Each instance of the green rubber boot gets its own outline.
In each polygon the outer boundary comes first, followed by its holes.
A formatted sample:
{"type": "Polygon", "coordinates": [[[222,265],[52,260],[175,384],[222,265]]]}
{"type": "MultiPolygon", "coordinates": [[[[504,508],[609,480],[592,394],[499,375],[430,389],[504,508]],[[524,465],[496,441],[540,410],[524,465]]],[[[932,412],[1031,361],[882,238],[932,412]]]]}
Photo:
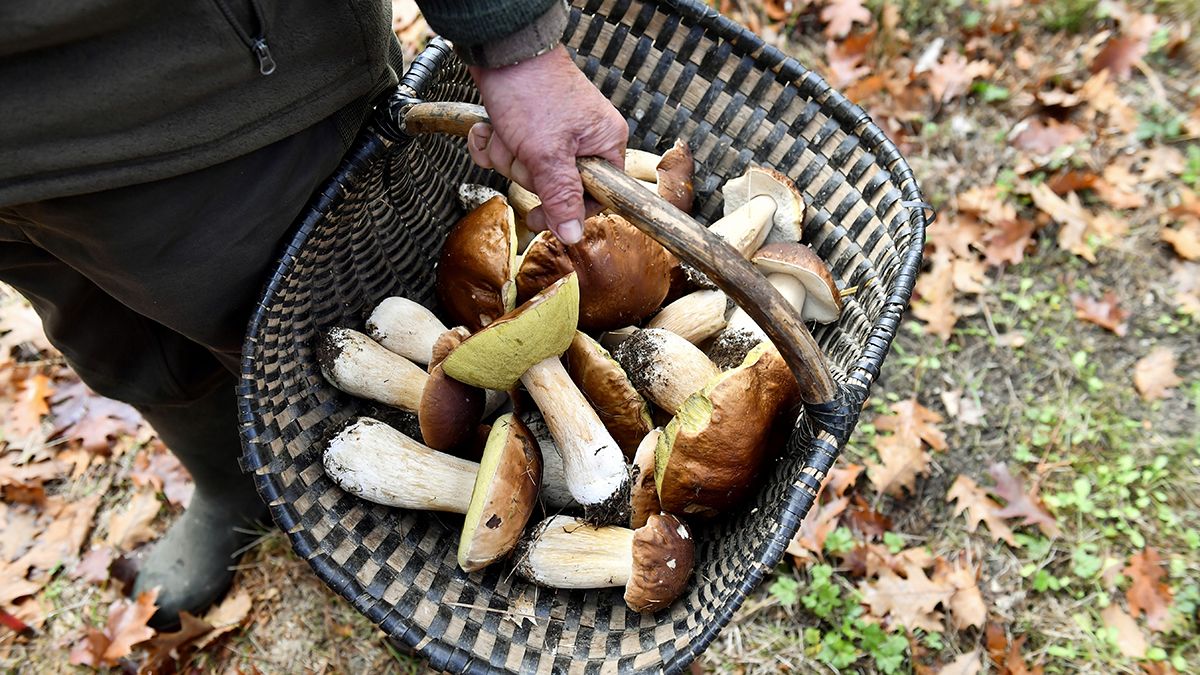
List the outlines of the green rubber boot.
{"type": "Polygon", "coordinates": [[[179,624],[179,612],[184,611],[197,615],[222,597],[229,588],[233,575],[232,567],[254,538],[248,531],[267,518],[267,509],[255,490],[251,477],[241,472],[238,462],[241,453],[233,385],[224,385],[205,397],[186,405],[143,407],[141,413],[191,474],[196,490],[187,510],[143,556],[134,586],[134,595],[159,586],[158,609],[149,624],[158,629],[171,628],[179,624]]]}

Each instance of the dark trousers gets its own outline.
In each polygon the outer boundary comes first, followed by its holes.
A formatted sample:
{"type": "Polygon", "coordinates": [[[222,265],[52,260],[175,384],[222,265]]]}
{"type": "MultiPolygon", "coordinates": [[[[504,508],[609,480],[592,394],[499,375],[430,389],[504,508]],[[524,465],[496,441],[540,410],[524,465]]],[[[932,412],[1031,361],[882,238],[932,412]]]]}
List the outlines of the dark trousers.
{"type": "Polygon", "coordinates": [[[190,469],[199,458],[223,466],[240,455],[233,391],[243,337],[251,311],[280,252],[282,238],[313,192],[334,170],[346,147],[333,118],[245,156],[193,173],[114,190],[0,208],[0,279],[27,297],[42,318],[48,338],[89,386],[100,394],[136,405],[190,469]]]}

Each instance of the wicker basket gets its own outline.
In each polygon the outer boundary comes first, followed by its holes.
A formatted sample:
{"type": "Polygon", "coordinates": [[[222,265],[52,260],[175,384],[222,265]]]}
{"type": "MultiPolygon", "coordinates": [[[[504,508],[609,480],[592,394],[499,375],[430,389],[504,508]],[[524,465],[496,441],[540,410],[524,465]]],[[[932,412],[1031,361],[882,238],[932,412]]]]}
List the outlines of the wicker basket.
{"type": "Polygon", "coordinates": [[[370,409],[324,382],[314,357],[314,339],[321,329],[337,325],[360,327],[366,313],[382,298],[399,294],[433,306],[434,264],[447,229],[461,214],[455,190],[464,180],[501,186],[500,179],[473,166],[461,139],[439,136],[411,138],[400,133],[394,112],[411,100],[477,101],[469,76],[444,43],[436,41],[410,66],[397,95],[366,130],[302,219],[248,329],[239,396],[246,470],[251,471],[276,520],[321,579],[396,640],[413,648],[437,668],[453,672],[680,672],[709,644],[764,575],[779,561],[846,438],[890,345],[919,269],[927,216],[918,188],[904,159],[865,113],[804,67],[698,1],[595,0],[575,3],[565,38],[580,67],[630,120],[631,146],[662,152],[677,138],[689,139],[697,161],[697,219],[709,223],[721,213],[720,185],[755,162],[792,176],[810,204],[805,239],[829,264],[840,286],[858,286],[839,323],[814,331],[839,390],[839,404],[813,425],[812,409],[803,417],[755,494],[739,510],[697,529],[697,564],[691,589],[668,610],[645,616],[627,610],[619,589],[585,592],[543,590],[514,577],[505,563],[468,576],[455,565],[460,520],[447,515],[411,512],[370,504],[341,491],[324,473],[321,462],[322,439],[344,422],[370,409]]]}

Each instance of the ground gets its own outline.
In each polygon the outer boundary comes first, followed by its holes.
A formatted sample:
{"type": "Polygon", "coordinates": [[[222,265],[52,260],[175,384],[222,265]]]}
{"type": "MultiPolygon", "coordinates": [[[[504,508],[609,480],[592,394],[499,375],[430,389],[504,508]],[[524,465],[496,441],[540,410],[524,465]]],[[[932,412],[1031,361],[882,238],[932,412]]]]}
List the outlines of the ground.
{"type": "MultiPolygon", "coordinates": [[[[771,578],[752,595],[696,666],[702,672],[855,671],[880,672],[1193,672],[1200,669],[1200,414],[1200,203],[1200,119],[1197,45],[1188,42],[1199,8],[1190,0],[1125,5],[1079,0],[981,2],[895,0],[726,0],[715,4],[822,74],[866,108],[901,147],[937,213],[916,298],[822,505],[771,578]]],[[[4,592],[0,609],[31,624],[35,633],[0,628],[0,669],[62,671],[89,628],[102,630],[113,615],[119,581],[78,561],[95,547],[120,552],[152,539],[180,512],[187,484],[149,432],[121,410],[95,406],[31,329],[28,308],[9,292],[0,311],[5,382],[4,416],[2,574],[30,556],[29,591],[4,592]],[[63,464],[43,481],[20,468],[47,458],[63,464]],[[79,525],[54,531],[42,511],[79,525]],[[67,548],[46,556],[41,541],[67,548]]],[[[424,672],[421,664],[392,650],[370,623],[320,584],[277,530],[264,531],[239,568],[234,591],[250,602],[207,617],[217,636],[203,648],[186,647],[178,668],[234,672],[424,672]]],[[[409,3],[397,1],[397,31],[411,47],[427,34],[409,3]]],[[[153,649],[114,649],[108,663],[135,669],[153,649]]],[[[106,661],[84,649],[76,661],[106,661]]]]}

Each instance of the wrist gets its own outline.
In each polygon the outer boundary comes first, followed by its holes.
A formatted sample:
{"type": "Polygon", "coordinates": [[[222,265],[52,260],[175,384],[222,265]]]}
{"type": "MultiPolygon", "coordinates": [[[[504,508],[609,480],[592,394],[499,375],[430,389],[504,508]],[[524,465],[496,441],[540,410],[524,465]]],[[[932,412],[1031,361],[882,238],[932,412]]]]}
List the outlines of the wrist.
{"type": "Polygon", "coordinates": [[[546,12],[514,33],[499,39],[475,45],[455,45],[455,50],[460,59],[472,68],[473,75],[476,68],[497,68],[514,65],[537,57],[552,51],[560,44],[569,19],[569,10],[565,0],[560,0],[553,3],[546,12]]]}

